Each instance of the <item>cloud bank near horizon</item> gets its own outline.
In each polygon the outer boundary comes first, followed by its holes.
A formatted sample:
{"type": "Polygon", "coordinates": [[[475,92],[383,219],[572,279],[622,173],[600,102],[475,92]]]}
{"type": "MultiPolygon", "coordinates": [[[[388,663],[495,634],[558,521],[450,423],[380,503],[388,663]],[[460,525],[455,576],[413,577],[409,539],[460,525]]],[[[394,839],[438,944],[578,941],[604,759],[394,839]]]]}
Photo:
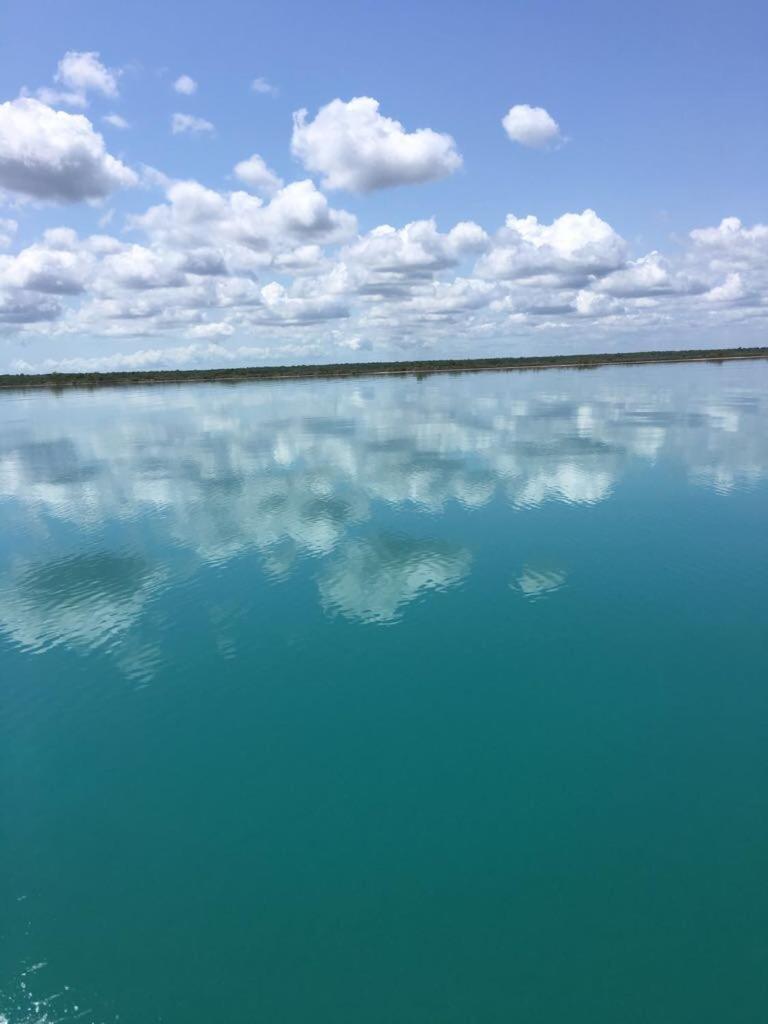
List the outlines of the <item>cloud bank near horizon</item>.
{"type": "MultiPolygon", "coordinates": [[[[402,123],[371,97],[336,98],[312,114],[298,109],[285,140],[303,173],[286,183],[251,146],[232,167],[227,188],[198,181],[193,169],[200,146],[216,145],[213,122],[189,110],[173,114],[171,126],[191,165],[190,175],[178,180],[111,150],[85,111],[97,97],[110,104],[101,121],[119,131],[121,142],[132,137],[127,120],[115,111],[122,71],[103,65],[99,54],[70,51],[60,61],[52,84],[0,104],[0,338],[24,345],[23,357],[5,355],[7,370],[148,368],[276,361],[337,361],[357,352],[357,358],[409,357],[415,351],[469,356],[525,348],[530,352],[627,347],[653,339],[652,347],[671,347],[707,335],[750,344],[764,332],[768,310],[768,225],[746,225],[733,216],[695,228],[666,251],[640,252],[594,209],[566,210],[548,221],[524,210],[510,211],[502,224],[479,224],[467,219],[440,226],[430,214],[402,223],[361,227],[360,202],[378,190],[411,188],[470,172],[451,133],[402,123]],[[78,233],[67,220],[79,204],[112,203],[129,193],[130,211],[105,206],[99,233],[78,233]],[[84,354],[37,355],[38,342],[82,339],[84,354]],[[30,241],[24,218],[42,212],[51,224],[30,241]]],[[[516,103],[501,120],[509,139],[554,161],[563,138],[559,124],[546,109],[516,103]]],[[[199,83],[185,72],[171,84],[178,97],[193,105],[199,83]]]]}

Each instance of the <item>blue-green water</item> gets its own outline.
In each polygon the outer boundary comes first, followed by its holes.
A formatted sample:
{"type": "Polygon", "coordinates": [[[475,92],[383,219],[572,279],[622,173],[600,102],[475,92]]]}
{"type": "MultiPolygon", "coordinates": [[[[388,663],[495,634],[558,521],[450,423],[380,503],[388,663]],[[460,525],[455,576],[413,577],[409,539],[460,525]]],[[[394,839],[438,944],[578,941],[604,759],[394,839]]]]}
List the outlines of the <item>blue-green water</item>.
{"type": "Polygon", "coordinates": [[[203,1024],[763,1024],[768,1010],[768,363],[748,363],[292,383],[161,387],[62,393],[6,393],[0,397],[0,869],[0,1013],[11,1024],[62,1021],[203,1024]]]}

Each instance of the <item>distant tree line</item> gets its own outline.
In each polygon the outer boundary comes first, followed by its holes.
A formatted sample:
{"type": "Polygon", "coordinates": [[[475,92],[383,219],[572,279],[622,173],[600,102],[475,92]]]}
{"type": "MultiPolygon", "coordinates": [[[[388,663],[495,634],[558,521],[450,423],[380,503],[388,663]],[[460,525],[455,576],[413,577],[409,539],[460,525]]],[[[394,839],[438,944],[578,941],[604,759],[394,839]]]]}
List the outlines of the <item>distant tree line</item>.
{"type": "Polygon", "coordinates": [[[586,369],[604,365],[768,358],[768,347],[735,348],[629,352],[566,355],[424,360],[388,362],[372,362],[203,369],[147,370],[100,372],[31,374],[0,374],[0,387],[12,388],[39,387],[53,388],[114,386],[119,385],[207,381],[273,380],[278,379],[359,377],[384,374],[415,374],[421,377],[435,373],[492,370],[542,369],[563,366],[586,369]]]}

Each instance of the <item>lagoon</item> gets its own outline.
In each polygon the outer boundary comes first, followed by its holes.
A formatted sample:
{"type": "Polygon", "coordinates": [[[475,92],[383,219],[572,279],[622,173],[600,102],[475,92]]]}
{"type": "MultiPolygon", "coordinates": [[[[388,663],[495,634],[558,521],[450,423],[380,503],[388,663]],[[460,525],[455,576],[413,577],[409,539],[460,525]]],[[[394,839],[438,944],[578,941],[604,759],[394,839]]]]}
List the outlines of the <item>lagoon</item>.
{"type": "Polygon", "coordinates": [[[51,1021],[311,1024],[660,1024],[755,1024],[768,1014],[768,743],[768,361],[367,379],[193,384],[0,394],[0,1012],[10,1024],[51,1021]]]}

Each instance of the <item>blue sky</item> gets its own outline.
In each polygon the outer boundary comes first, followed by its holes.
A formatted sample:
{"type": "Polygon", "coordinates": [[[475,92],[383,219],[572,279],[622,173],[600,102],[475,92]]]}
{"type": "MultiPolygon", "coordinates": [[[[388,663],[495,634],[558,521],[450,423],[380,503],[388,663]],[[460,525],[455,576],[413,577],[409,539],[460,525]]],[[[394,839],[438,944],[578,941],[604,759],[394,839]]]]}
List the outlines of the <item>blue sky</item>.
{"type": "Polygon", "coordinates": [[[768,14],[761,3],[388,3],[51,3],[5,2],[0,19],[0,222],[0,369],[255,363],[743,343],[765,340],[767,228],[765,173],[768,94],[768,14]],[[274,174],[269,184],[233,169],[255,153],[274,174]],[[87,160],[75,158],[82,121],[88,119],[87,160]],[[198,218],[218,197],[223,205],[207,227],[198,218]],[[312,183],[282,195],[276,181],[312,183]],[[511,135],[501,123],[511,108],[519,108],[511,135]],[[194,80],[194,91],[173,88],[182,74],[194,80]],[[294,129],[292,116],[305,109],[304,128],[294,129]],[[104,171],[106,153],[124,170],[104,171]],[[200,183],[192,203],[186,182],[200,183]],[[379,103],[353,107],[355,96],[379,103]],[[117,114],[128,128],[103,121],[117,114]],[[467,221],[475,230],[450,233],[467,221]]]}

